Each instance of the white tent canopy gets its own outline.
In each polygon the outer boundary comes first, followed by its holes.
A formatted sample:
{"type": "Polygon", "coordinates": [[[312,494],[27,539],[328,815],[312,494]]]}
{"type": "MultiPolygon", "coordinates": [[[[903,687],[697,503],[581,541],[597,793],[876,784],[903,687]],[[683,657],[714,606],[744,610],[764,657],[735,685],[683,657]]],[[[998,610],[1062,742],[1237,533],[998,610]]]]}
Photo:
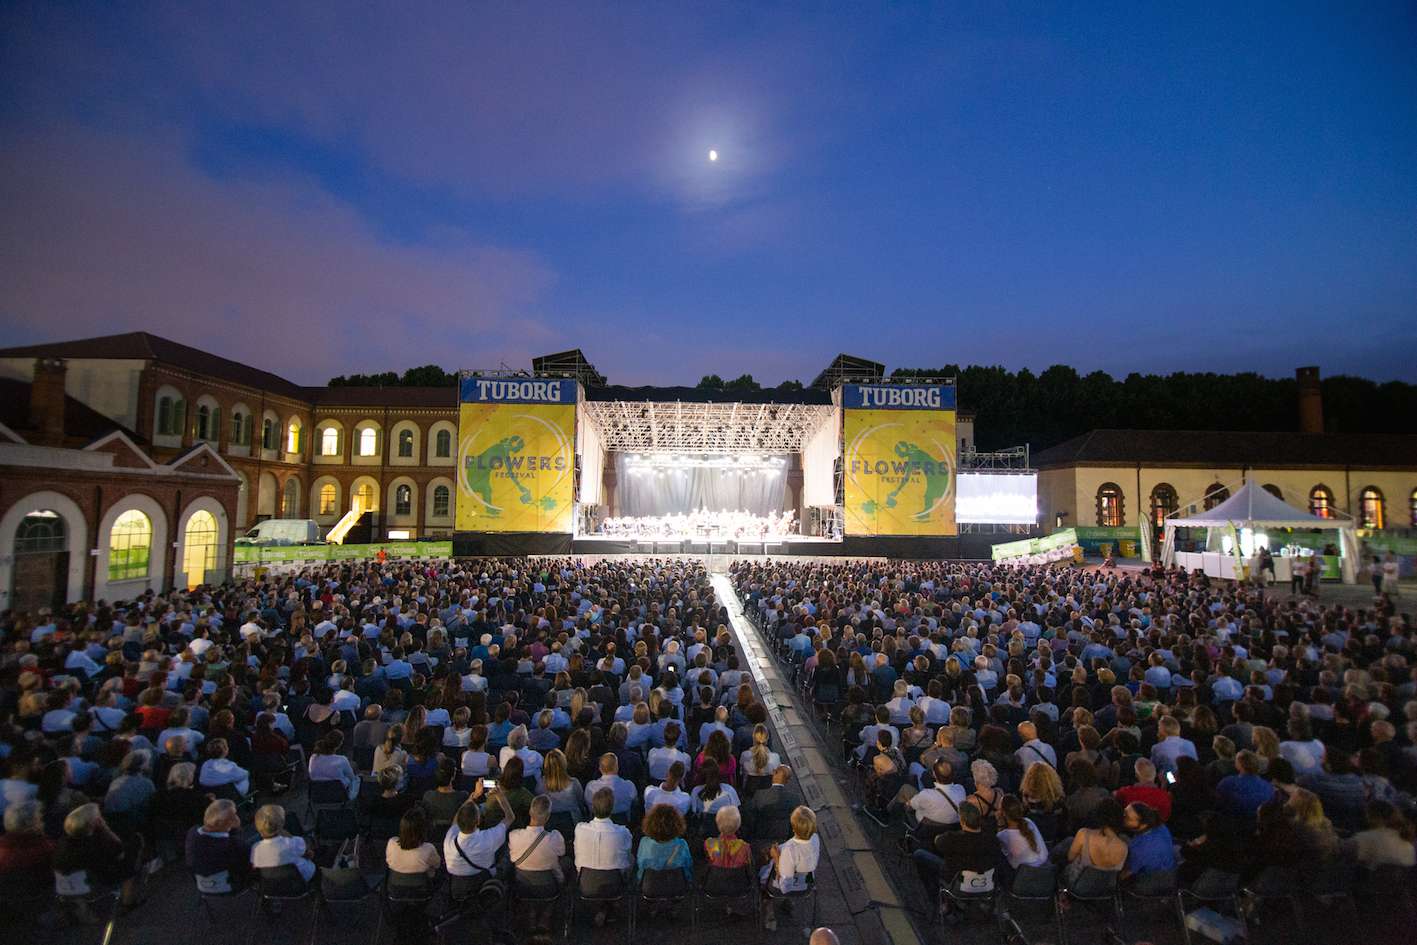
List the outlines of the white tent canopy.
{"type": "Polygon", "coordinates": [[[1174,532],[1177,527],[1227,528],[1261,530],[1275,528],[1298,529],[1322,529],[1338,531],[1342,556],[1342,574],[1345,583],[1356,583],[1359,552],[1354,520],[1346,515],[1330,518],[1322,518],[1288,504],[1252,481],[1246,481],[1232,496],[1210,509],[1187,515],[1178,512],[1166,518],[1162,555],[1163,563],[1169,565],[1175,562],[1175,547],[1174,532]]]}

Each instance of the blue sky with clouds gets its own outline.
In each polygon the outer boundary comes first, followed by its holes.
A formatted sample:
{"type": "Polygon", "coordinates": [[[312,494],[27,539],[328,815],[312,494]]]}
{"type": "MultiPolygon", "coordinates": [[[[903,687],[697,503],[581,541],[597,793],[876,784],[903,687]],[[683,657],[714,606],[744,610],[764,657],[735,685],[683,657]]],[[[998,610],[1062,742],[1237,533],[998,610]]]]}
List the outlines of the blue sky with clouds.
{"type": "Polygon", "coordinates": [[[707,371],[806,380],[843,349],[896,365],[979,363],[1110,371],[1253,370],[1282,375],[1307,362],[1332,372],[1417,381],[1417,12],[1410,4],[1214,6],[1110,4],[250,4],[5,4],[0,24],[0,344],[146,329],[270,368],[299,381],[438,361],[448,368],[524,365],[531,355],[578,345],[619,383],[691,383],[707,371]]]}

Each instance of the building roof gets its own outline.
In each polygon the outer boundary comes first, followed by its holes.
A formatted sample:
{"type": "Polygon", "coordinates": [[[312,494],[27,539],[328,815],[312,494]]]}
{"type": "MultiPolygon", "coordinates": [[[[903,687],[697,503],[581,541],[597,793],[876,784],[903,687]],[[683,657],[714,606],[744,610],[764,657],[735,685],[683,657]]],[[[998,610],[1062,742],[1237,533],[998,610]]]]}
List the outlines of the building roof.
{"type": "MultiPolygon", "coordinates": [[[[88,442],[115,431],[121,431],[137,444],[146,444],[145,440],[115,421],[67,394],[65,398],[64,432],[67,437],[88,442]]],[[[35,431],[30,414],[31,384],[24,380],[0,378],[0,422],[21,436],[27,438],[35,431]]]]}
{"type": "Polygon", "coordinates": [[[1161,466],[1329,468],[1349,466],[1367,468],[1417,468],[1417,435],[1352,433],[1310,434],[1287,432],[1114,430],[1095,430],[1034,454],[1032,463],[1039,468],[1056,468],[1077,465],[1130,465],[1161,466]]]}
{"type": "Polygon", "coordinates": [[[405,408],[423,407],[456,410],[458,403],[458,388],[454,385],[434,387],[363,386],[307,387],[302,389],[301,397],[313,404],[326,407],[405,408]]]}
{"type": "Polygon", "coordinates": [[[298,400],[309,400],[306,389],[277,375],[186,345],[146,332],[139,331],[70,341],[0,349],[0,358],[37,358],[46,357],[74,359],[156,360],[218,379],[298,400]]]}

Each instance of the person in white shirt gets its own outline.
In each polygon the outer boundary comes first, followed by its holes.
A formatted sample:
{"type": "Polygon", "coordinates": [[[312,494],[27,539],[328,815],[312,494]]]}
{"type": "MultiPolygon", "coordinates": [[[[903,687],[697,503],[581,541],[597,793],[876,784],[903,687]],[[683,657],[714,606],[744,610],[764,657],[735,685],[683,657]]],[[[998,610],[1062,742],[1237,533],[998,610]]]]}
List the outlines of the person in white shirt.
{"type": "MultiPolygon", "coordinates": [[[[580,877],[579,885],[583,893],[594,895],[612,895],[623,890],[628,882],[633,861],[631,853],[632,837],[628,828],[615,823],[610,819],[616,805],[615,793],[608,787],[601,787],[590,797],[590,805],[593,817],[590,822],[578,824],[575,829],[574,842],[575,867],[580,877]]],[[[604,925],[609,913],[603,905],[594,920],[597,927],[604,925]]]]}
{"type": "Polygon", "coordinates": [[[228,746],[224,738],[214,738],[207,744],[208,760],[202,764],[198,779],[200,787],[211,788],[231,785],[236,792],[243,797],[249,793],[250,784],[248,772],[227,758],[228,746]]]}
{"type": "Polygon", "coordinates": [[[740,807],[741,803],[735,788],[730,784],[721,781],[721,773],[717,762],[711,758],[706,758],[700,766],[699,777],[702,783],[691,790],[692,808],[695,813],[713,815],[719,809],[725,806],[740,807]]]}
{"type": "Polygon", "coordinates": [[[729,709],[725,706],[720,706],[716,709],[714,721],[704,724],[700,727],[699,740],[701,748],[707,744],[709,738],[714,731],[722,731],[731,743],[734,733],[727,723],[729,719],[729,709]]]}
{"type": "Polygon", "coordinates": [[[471,797],[458,810],[453,823],[445,835],[443,843],[445,867],[452,878],[451,893],[455,899],[461,899],[478,889],[485,880],[493,876],[497,854],[507,839],[508,826],[515,821],[515,814],[501,789],[495,786],[487,792],[489,799],[497,802],[503,814],[499,822],[485,828],[481,826],[481,802],[484,790],[479,780],[471,797]]]}
{"type": "Polygon", "coordinates": [[[431,880],[437,875],[441,862],[437,849],[433,844],[426,841],[427,818],[422,808],[415,806],[404,813],[400,821],[398,835],[389,839],[386,844],[385,857],[386,866],[391,872],[408,875],[422,875],[431,880]]]}
{"type": "Polygon", "coordinates": [[[671,766],[676,762],[682,763],[687,771],[692,760],[688,754],[680,750],[677,746],[681,737],[682,729],[678,722],[670,721],[664,726],[664,745],[650,750],[647,756],[647,764],[649,776],[654,779],[663,780],[667,775],[671,766]]]}
{"type": "Polygon", "coordinates": [[[909,711],[915,704],[909,695],[909,687],[907,681],[903,679],[896,679],[893,688],[893,698],[886,703],[891,724],[899,726],[909,724],[909,711]]]}
{"type": "Polygon", "coordinates": [[[1026,815],[1026,809],[1022,800],[1015,795],[1005,795],[998,816],[1000,827],[997,836],[1003,855],[1012,868],[1017,869],[1021,866],[1045,866],[1049,861],[1049,849],[1036,825],[1026,815]]]}
{"type": "MultiPolygon", "coordinates": [[[[517,887],[533,893],[559,891],[564,881],[560,859],[565,855],[565,839],[559,832],[547,828],[551,810],[551,799],[543,794],[533,799],[529,809],[529,826],[508,833],[508,854],[513,865],[517,887]]],[[[529,926],[533,933],[548,931],[554,906],[526,903],[530,908],[529,926]]]]}
{"type": "Polygon", "coordinates": [[[634,783],[618,776],[618,759],[614,754],[607,752],[601,756],[599,763],[600,777],[589,782],[585,789],[586,806],[591,808],[596,793],[603,788],[611,790],[614,800],[614,813],[627,814],[631,809],[638,792],[634,783]]]}
{"type": "Polygon", "coordinates": [[[353,677],[345,677],[342,681],[339,688],[334,694],[331,706],[336,712],[352,712],[357,714],[361,707],[362,698],[354,691],[355,683],[353,677]]]}
{"type": "Polygon", "coordinates": [[[251,848],[251,866],[258,870],[290,865],[295,866],[303,880],[308,883],[314,876],[317,867],[312,858],[314,852],[308,849],[303,838],[293,836],[286,832],[286,813],[280,805],[264,805],[257,811],[254,819],[256,828],[262,839],[251,848]]]}
{"type": "Polygon", "coordinates": [[[462,677],[460,689],[464,692],[485,692],[488,687],[488,680],[482,674],[483,662],[479,659],[474,659],[470,665],[470,673],[462,677]]]}
{"type": "Polygon", "coordinates": [[[760,876],[764,886],[764,927],[771,932],[777,929],[777,911],[774,907],[775,902],[780,907],[789,907],[789,902],[774,897],[773,893],[782,894],[806,890],[808,878],[813,875],[819,863],[820,847],[815,813],[807,806],[798,806],[789,817],[794,836],[784,843],[773,845],[769,850],[769,863],[764,866],[760,876]]]}
{"type": "Polygon", "coordinates": [[[499,752],[499,766],[504,769],[509,759],[514,756],[522,759],[524,777],[539,778],[544,762],[542,755],[528,747],[528,731],[524,725],[518,725],[509,732],[506,745],[499,752]]]}
{"type": "Polygon", "coordinates": [[[1181,737],[1181,725],[1177,718],[1170,716],[1163,716],[1158,722],[1158,734],[1160,738],[1152,747],[1150,759],[1163,777],[1167,772],[1176,772],[1178,759],[1182,757],[1198,758],[1195,743],[1181,737]]]}
{"type": "Polygon", "coordinates": [[[932,767],[933,783],[931,787],[918,790],[909,783],[902,786],[893,803],[901,803],[911,809],[920,825],[945,826],[959,823],[959,809],[968,795],[963,785],[953,783],[953,767],[947,760],[939,759],[932,767]]]}
{"type": "Polygon", "coordinates": [[[161,731],[156,741],[158,745],[167,746],[169,738],[176,736],[184,739],[185,745],[185,752],[188,757],[196,757],[205,739],[204,735],[188,726],[189,717],[186,708],[173,709],[169,716],[168,727],[161,731]]]}
{"type": "Polygon", "coordinates": [[[769,777],[781,763],[779,755],[769,749],[769,734],[765,725],[758,723],[753,730],[753,746],[741,753],[739,760],[739,769],[744,777],[769,777]]]}
{"type": "Polygon", "coordinates": [[[657,804],[665,804],[675,808],[682,815],[688,815],[692,802],[691,796],[683,790],[681,786],[687,767],[681,762],[676,761],[670,768],[662,784],[647,786],[644,793],[644,810],[649,811],[657,804]]]}
{"type": "Polygon", "coordinates": [[[926,724],[935,726],[948,724],[951,707],[949,703],[942,698],[943,688],[938,680],[931,680],[927,688],[927,694],[916,703],[924,713],[926,724]]]}

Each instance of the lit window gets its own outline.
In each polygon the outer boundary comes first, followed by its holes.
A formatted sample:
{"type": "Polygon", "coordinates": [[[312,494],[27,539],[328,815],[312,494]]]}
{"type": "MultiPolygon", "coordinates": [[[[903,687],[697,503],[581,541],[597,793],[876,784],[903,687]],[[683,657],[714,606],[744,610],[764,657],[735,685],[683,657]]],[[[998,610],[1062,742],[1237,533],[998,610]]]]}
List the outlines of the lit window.
{"type": "Polygon", "coordinates": [[[1123,492],[1120,487],[1114,483],[1108,482],[1099,487],[1096,497],[1097,513],[1097,525],[1105,527],[1118,527],[1124,524],[1125,520],[1123,492]]]}
{"type": "Polygon", "coordinates": [[[1333,518],[1333,496],[1331,490],[1323,484],[1319,484],[1312,489],[1309,495],[1309,510],[1312,515],[1324,519],[1333,518]]]}
{"type": "Polygon", "coordinates": [[[1377,530],[1385,528],[1384,499],[1380,490],[1374,486],[1370,486],[1363,489],[1360,495],[1360,524],[1362,528],[1377,530]]]}
{"type": "Polygon", "coordinates": [[[356,496],[359,503],[359,507],[364,511],[368,511],[374,509],[374,490],[372,485],[366,482],[359,487],[356,491],[356,496]]]}
{"type": "Polygon", "coordinates": [[[1178,492],[1168,483],[1159,483],[1151,492],[1151,507],[1152,521],[1155,529],[1159,531],[1165,527],[1165,518],[1176,511],[1179,506],[1178,492]]]}
{"type": "MultiPolygon", "coordinates": [[[[450,513],[450,489],[444,485],[440,485],[435,488],[433,495],[433,516],[438,517],[447,517],[450,513]]],[[[1417,493],[1414,493],[1414,508],[1417,508],[1417,493]]]]}
{"type": "Polygon", "coordinates": [[[405,429],[399,432],[398,441],[398,456],[401,458],[412,458],[414,449],[414,436],[411,430],[405,429]]]}
{"type": "Polygon", "coordinates": [[[319,514],[323,516],[334,515],[337,507],[337,490],[334,484],[330,483],[325,483],[321,488],[319,494],[319,514]]]}
{"type": "Polygon", "coordinates": [[[123,512],[115,521],[110,531],[109,544],[108,580],[112,582],[147,578],[150,563],[152,536],[152,525],[150,519],[142,512],[134,509],[123,512]]]}
{"type": "Polygon", "coordinates": [[[449,458],[451,455],[451,433],[447,430],[441,430],[436,434],[435,447],[435,455],[439,458],[449,458]]]}
{"type": "Polygon", "coordinates": [[[407,484],[397,486],[395,493],[395,515],[404,516],[411,514],[412,500],[412,490],[407,484]]]}
{"type": "Polygon", "coordinates": [[[377,450],[377,431],[371,427],[364,427],[359,434],[359,456],[372,456],[376,454],[377,450]]]}
{"type": "Polygon", "coordinates": [[[298,420],[291,420],[287,427],[286,444],[286,453],[299,454],[302,448],[302,428],[298,420]]]}
{"type": "Polygon", "coordinates": [[[321,430],[321,444],[320,451],[322,456],[336,456],[339,452],[339,433],[337,428],[331,426],[327,426],[321,430]]]}

